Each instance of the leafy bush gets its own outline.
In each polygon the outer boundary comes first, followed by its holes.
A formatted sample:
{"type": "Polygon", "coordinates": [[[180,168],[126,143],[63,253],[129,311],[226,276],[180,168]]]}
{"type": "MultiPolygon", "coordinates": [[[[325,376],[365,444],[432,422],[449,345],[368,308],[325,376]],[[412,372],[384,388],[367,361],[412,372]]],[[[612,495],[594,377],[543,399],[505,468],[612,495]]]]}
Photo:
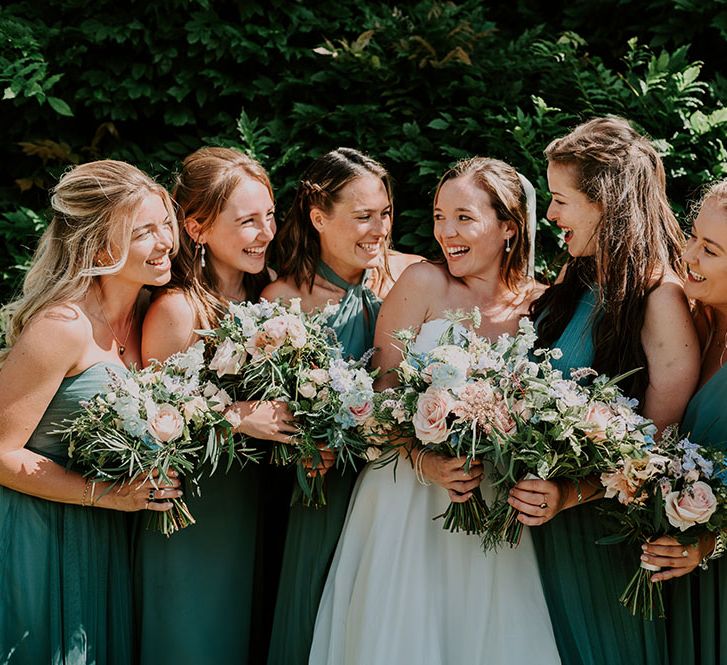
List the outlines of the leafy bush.
{"type": "Polygon", "coordinates": [[[478,0],[455,2],[421,0],[396,6],[382,2],[322,1],[313,8],[304,2],[244,2],[164,0],[153,3],[121,3],[99,0],[91,7],[81,0],[23,1],[0,9],[0,61],[5,97],[0,103],[6,135],[0,167],[10,185],[0,188],[0,234],[9,249],[0,258],[4,298],[8,297],[39,225],[37,212],[47,206],[46,190],[69,164],[104,157],[129,160],[168,183],[180,159],[202,144],[239,145],[261,160],[271,173],[282,212],[288,204],[298,176],[310,159],[341,144],[361,148],[387,164],[396,180],[396,241],[401,248],[426,254],[432,252],[431,195],[439,175],[451,161],[468,154],[484,154],[507,160],[532,179],[540,195],[539,269],[549,276],[560,248],[554,227],[544,219],[547,196],[542,150],[548,142],[586,117],[610,112],[626,116],[655,139],[665,157],[674,204],[680,211],[702,182],[726,175],[724,85],[716,63],[707,63],[708,79],[702,73],[702,63],[690,59],[688,45],[665,38],[676,17],[688,18],[721,39],[725,30],[725,0],[695,3],[679,0],[677,13],[666,11],[667,0],[650,0],[664,22],[657,25],[636,0],[611,0],[628,14],[630,22],[619,25],[619,43],[609,42],[591,20],[607,3],[574,2],[563,12],[542,13],[537,3],[520,2],[509,11],[490,9],[478,0]],[[600,50],[581,37],[589,32],[600,50]],[[560,20],[572,31],[561,33],[560,20]],[[656,50],[636,39],[649,40],[656,50]]]}

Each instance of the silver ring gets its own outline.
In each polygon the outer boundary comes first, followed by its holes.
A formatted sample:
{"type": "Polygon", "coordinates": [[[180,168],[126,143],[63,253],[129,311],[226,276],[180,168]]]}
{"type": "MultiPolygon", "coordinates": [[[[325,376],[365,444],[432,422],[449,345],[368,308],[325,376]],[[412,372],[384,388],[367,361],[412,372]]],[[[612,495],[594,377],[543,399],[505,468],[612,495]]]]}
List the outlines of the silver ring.
{"type": "Polygon", "coordinates": [[[547,502],[542,502],[539,507],[542,509],[544,509],[548,507],[548,506],[547,502]]]}
{"type": "Polygon", "coordinates": [[[155,496],[155,492],[156,490],[152,488],[153,489],[150,489],[148,494],[148,498],[147,502],[151,502],[154,500],[155,496]]]}

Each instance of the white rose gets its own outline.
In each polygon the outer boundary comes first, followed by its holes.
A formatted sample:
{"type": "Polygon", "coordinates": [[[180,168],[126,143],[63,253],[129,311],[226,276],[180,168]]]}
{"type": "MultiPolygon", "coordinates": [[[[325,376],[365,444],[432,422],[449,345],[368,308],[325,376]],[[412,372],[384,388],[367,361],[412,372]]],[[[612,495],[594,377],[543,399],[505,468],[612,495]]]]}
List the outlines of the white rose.
{"type": "Polygon", "coordinates": [[[218,378],[228,374],[237,374],[246,358],[245,351],[238,351],[236,344],[230,338],[226,338],[218,347],[209,365],[210,370],[216,371],[218,378]]]}
{"type": "Polygon", "coordinates": [[[313,383],[307,382],[302,384],[298,386],[298,391],[301,396],[307,399],[310,399],[314,397],[316,393],[316,387],[313,383]]]}

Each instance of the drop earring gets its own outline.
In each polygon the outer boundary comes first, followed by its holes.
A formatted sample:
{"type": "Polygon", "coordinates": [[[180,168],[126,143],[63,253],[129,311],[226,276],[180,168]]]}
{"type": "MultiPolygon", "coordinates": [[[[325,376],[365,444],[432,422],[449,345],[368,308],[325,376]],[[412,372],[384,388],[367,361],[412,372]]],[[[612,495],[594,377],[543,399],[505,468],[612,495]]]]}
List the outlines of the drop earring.
{"type": "Polygon", "coordinates": [[[205,254],[206,253],[205,244],[198,243],[198,247],[200,256],[200,264],[201,268],[205,268],[206,265],[205,254]]]}
{"type": "Polygon", "coordinates": [[[509,236],[506,240],[505,252],[508,253],[511,251],[510,242],[510,238],[509,236]]]}

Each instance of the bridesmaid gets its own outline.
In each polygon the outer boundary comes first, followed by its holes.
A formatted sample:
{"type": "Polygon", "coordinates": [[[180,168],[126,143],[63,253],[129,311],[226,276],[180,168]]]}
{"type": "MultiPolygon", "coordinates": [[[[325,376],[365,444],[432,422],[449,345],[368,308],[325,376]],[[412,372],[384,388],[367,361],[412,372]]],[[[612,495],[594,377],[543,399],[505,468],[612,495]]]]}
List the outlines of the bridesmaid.
{"type": "MultiPolygon", "coordinates": [[[[187,502],[197,522],[169,538],[145,529],[141,519],[136,529],[135,558],[136,611],[141,664],[168,661],[180,665],[239,664],[248,662],[253,578],[258,512],[259,465],[248,465],[241,469],[234,464],[227,474],[222,470],[200,480],[201,497],[187,493],[187,502]]],[[[214,327],[230,301],[257,300],[263,286],[269,282],[265,253],[276,229],[272,188],[266,172],[256,161],[233,149],[210,147],[199,149],[186,158],[173,195],[184,217],[179,253],[172,266],[172,281],[153,301],[144,321],[142,351],[145,364],[152,358],[162,360],[176,352],[184,350],[199,339],[196,329],[214,327]]],[[[238,402],[234,406],[242,423],[237,430],[254,437],[285,442],[293,428],[286,405],[280,402],[238,402]]]]}
{"type": "MultiPolygon", "coordinates": [[[[542,344],[561,348],[564,356],[555,364],[567,374],[572,367],[590,366],[611,376],[639,367],[645,368],[623,386],[626,393],[639,399],[644,414],[660,428],[679,421],[697,382],[699,359],[698,342],[682,287],[682,272],[679,261],[683,237],[667,201],[663,163],[651,144],[623,119],[608,116],[586,122],[564,137],[553,141],[546,150],[548,183],[552,198],[547,217],[564,231],[570,258],[556,283],[534,305],[533,310],[542,344]]],[[[520,521],[531,526],[548,524],[532,531],[543,582],[561,658],[566,665],[660,664],[666,662],[665,624],[638,620],[617,602],[639,560],[628,546],[599,546],[594,543],[601,535],[598,514],[593,504],[566,511],[601,494],[597,486],[579,488],[562,483],[535,480],[519,482],[509,502],[521,512],[520,521]]]]}
{"type": "MultiPolygon", "coordinates": [[[[341,305],[330,321],[348,355],[359,358],[373,345],[373,336],[381,299],[404,268],[419,257],[388,253],[387,246],[392,226],[392,199],[389,175],[379,163],[354,149],[339,148],[316,159],[303,175],[292,206],[276,239],[276,254],[279,259],[280,277],[262,292],[265,298],[300,298],[303,311],[312,311],[334,301],[341,305]]],[[[318,605],[327,573],[343,524],[356,473],[349,469],[342,475],[334,470],[328,475],[327,488],[328,506],[319,510],[304,507],[299,503],[291,507],[268,661],[268,665],[303,665],[307,662],[318,605]]]]}
{"type": "Polygon", "coordinates": [[[108,369],[124,373],[126,365],[139,364],[142,286],[161,286],[170,279],[170,254],[176,242],[176,221],[169,194],[138,169],[126,163],[108,160],[84,164],[64,173],[52,194],[53,219],[42,237],[24,284],[22,297],[7,308],[10,316],[0,382],[0,661],[20,665],[58,664],[63,665],[129,665],[132,660],[131,588],[127,524],[123,511],[168,510],[173,505],[167,500],[179,496],[178,481],[155,490],[150,482],[132,481],[110,488],[108,483],[94,483],[68,468],[67,446],[53,430],[107,384],[108,369]]]}
{"type": "MultiPolygon", "coordinates": [[[[727,418],[724,407],[727,394],[727,267],[727,179],[713,185],[704,196],[692,226],[684,257],[688,272],[685,294],[696,303],[697,322],[703,350],[699,389],[689,403],[682,424],[682,431],[699,444],[727,452],[727,418]]],[[[651,577],[655,581],[681,578],[672,583],[670,613],[671,662],[680,665],[713,665],[727,663],[727,570],[724,558],[727,533],[706,536],[694,547],[685,547],[672,538],[662,538],[645,545],[642,559],[665,569],[651,577]],[[707,569],[685,577],[702,563],[707,569]]]]}

